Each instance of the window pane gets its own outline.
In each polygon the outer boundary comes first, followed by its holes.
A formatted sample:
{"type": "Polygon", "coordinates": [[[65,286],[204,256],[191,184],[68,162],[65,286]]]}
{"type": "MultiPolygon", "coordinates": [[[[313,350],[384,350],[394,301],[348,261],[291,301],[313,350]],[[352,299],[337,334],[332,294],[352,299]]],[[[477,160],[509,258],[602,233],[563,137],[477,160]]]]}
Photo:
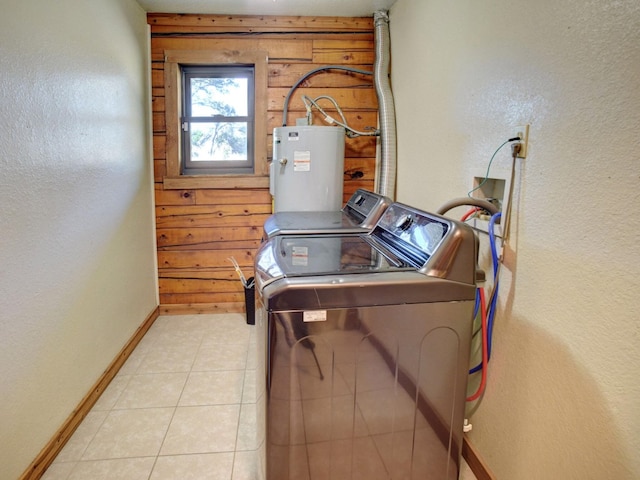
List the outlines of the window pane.
{"type": "Polygon", "coordinates": [[[227,116],[248,116],[248,78],[205,78],[190,78],[191,92],[191,116],[197,117],[218,115],[227,116]]]}
{"type": "Polygon", "coordinates": [[[191,161],[212,161],[247,160],[247,122],[208,122],[206,123],[191,123],[190,135],[191,141],[191,161]]]}

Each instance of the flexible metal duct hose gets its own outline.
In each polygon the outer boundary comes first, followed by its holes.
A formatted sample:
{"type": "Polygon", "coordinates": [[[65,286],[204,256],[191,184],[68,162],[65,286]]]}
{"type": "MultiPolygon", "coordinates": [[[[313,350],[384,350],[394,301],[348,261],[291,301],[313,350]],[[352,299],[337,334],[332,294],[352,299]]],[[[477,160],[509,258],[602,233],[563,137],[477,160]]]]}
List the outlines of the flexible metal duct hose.
{"type": "Polygon", "coordinates": [[[394,102],[389,79],[390,50],[389,23],[388,11],[376,11],[374,15],[376,55],[374,66],[374,78],[378,100],[379,109],[381,140],[381,150],[377,192],[395,200],[395,191],[397,160],[397,147],[395,113],[394,102]]]}

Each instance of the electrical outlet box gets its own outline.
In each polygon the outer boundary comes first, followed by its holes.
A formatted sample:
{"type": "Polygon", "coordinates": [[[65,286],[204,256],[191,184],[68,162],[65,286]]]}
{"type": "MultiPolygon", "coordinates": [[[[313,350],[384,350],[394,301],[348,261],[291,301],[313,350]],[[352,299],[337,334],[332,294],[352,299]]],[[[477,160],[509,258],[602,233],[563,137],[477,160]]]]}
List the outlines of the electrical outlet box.
{"type": "Polygon", "coordinates": [[[514,132],[510,138],[516,137],[520,137],[521,148],[517,156],[519,158],[526,158],[528,147],[529,124],[524,124],[526,125],[522,125],[514,127],[514,132]]]}

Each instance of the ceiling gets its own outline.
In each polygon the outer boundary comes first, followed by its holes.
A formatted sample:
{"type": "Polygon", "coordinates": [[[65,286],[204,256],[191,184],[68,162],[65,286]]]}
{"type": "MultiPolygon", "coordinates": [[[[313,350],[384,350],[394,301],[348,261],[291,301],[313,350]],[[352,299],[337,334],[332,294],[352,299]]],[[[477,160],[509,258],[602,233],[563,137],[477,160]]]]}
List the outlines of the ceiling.
{"type": "Polygon", "coordinates": [[[377,10],[388,10],[397,0],[136,0],[147,12],[168,13],[221,14],[248,15],[305,16],[344,16],[349,17],[370,16],[377,10]]]}

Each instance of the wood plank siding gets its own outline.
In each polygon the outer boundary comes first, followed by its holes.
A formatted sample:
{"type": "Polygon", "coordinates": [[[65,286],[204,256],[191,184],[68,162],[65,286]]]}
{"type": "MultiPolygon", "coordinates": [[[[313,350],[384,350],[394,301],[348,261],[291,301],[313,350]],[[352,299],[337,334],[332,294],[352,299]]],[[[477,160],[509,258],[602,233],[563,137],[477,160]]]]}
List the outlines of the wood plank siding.
{"type": "MultiPolygon", "coordinates": [[[[202,188],[203,184],[195,181],[192,188],[176,189],[167,180],[167,124],[165,114],[165,51],[198,50],[264,51],[268,54],[266,158],[271,161],[273,128],[282,125],[284,100],[290,89],[304,74],[320,66],[343,65],[372,72],[375,54],[373,18],[313,17],[289,17],[159,14],[152,13],[147,16],[151,31],[153,145],[157,240],[161,313],[210,312],[244,312],[244,293],[236,272],[228,258],[234,256],[247,276],[253,275],[254,256],[261,240],[263,222],[271,214],[272,200],[267,188],[243,188],[242,183],[226,188],[202,188]]],[[[306,79],[292,95],[289,106],[287,125],[294,125],[296,119],[304,116],[303,94],[313,97],[329,95],[338,102],[351,126],[360,130],[377,125],[377,100],[372,76],[333,70],[316,74],[306,79]]],[[[376,140],[370,136],[346,140],[344,183],[344,202],[358,188],[374,189],[376,140]]],[[[314,124],[323,124],[321,116],[315,111],[314,124]]]]}

